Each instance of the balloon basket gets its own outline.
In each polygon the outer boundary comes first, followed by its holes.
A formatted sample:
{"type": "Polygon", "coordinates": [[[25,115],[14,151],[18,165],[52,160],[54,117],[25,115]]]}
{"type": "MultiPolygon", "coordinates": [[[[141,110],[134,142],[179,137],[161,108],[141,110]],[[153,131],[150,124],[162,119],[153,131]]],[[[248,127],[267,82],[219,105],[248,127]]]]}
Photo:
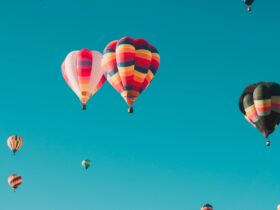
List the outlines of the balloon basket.
{"type": "Polygon", "coordinates": [[[134,110],[133,111],[133,107],[129,107],[128,109],[128,113],[132,114],[134,110]]]}

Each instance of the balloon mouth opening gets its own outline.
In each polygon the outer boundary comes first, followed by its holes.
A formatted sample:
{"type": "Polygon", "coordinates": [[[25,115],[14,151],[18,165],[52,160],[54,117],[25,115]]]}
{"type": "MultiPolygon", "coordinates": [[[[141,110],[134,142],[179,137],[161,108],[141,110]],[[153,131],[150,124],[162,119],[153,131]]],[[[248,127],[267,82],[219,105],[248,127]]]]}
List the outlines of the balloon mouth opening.
{"type": "Polygon", "coordinates": [[[270,136],[269,135],[273,133],[274,129],[272,130],[261,130],[261,132],[266,139],[270,136]]]}

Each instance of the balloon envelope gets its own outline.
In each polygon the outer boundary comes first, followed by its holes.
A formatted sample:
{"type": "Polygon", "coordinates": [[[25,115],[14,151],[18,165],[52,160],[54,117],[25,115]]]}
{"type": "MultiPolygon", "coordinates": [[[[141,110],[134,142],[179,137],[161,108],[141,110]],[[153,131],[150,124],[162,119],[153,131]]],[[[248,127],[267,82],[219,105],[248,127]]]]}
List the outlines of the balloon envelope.
{"type": "Polygon", "coordinates": [[[68,54],[65,59],[62,65],[62,73],[64,78],[66,82],[75,93],[83,104],[83,109],[85,109],[86,104],[91,97],[99,90],[106,80],[104,76],[104,72],[101,66],[102,54],[97,51],[91,51],[87,49],[83,49],[79,51],[73,51],[68,54]]]}
{"type": "Polygon", "coordinates": [[[258,82],[260,83],[253,84],[246,87],[239,99],[239,107],[246,120],[263,134],[263,136],[267,138],[273,132],[280,121],[280,85],[276,83],[272,82],[258,82]]]}
{"type": "Polygon", "coordinates": [[[244,0],[244,3],[249,6],[253,4],[254,0],[244,0]]]}
{"type": "Polygon", "coordinates": [[[124,37],[124,38],[110,42],[104,49],[104,55],[102,60],[102,64],[105,72],[106,77],[108,81],[121,95],[125,101],[129,106],[132,106],[141,93],[149,86],[154,77],[157,72],[160,62],[160,57],[158,51],[149,43],[145,40],[140,38],[138,39],[133,39],[129,37],[124,37]]]}
{"type": "Polygon", "coordinates": [[[82,166],[86,169],[88,169],[91,165],[91,161],[89,160],[83,160],[82,162],[82,166]]]}
{"type": "Polygon", "coordinates": [[[201,209],[202,210],[213,210],[213,207],[209,204],[204,204],[201,209]]]}
{"type": "Polygon", "coordinates": [[[22,183],[22,177],[16,174],[13,174],[9,176],[8,179],[8,183],[13,190],[16,190],[22,183]]]}
{"type": "Polygon", "coordinates": [[[14,136],[10,136],[7,141],[7,144],[10,149],[14,154],[22,147],[23,143],[23,141],[21,137],[16,135],[12,135],[14,136]]]}
{"type": "Polygon", "coordinates": [[[244,2],[248,7],[248,12],[251,12],[251,5],[253,4],[254,0],[244,0],[244,2]]]}

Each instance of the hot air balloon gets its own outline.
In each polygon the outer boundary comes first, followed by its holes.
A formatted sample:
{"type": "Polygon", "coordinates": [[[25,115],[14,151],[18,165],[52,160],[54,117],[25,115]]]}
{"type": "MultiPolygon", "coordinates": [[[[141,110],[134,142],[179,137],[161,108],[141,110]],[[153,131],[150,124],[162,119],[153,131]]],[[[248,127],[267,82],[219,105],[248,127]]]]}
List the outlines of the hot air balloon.
{"type": "Polygon", "coordinates": [[[160,57],[158,52],[155,47],[154,47],[145,40],[141,38],[135,39],[129,37],[125,37],[111,42],[105,47],[102,62],[106,77],[108,81],[121,95],[129,107],[128,112],[130,113],[134,112],[132,106],[141,93],[147,88],[153,79],[158,69],[160,62],[160,57]]]}
{"type": "Polygon", "coordinates": [[[91,161],[89,160],[83,160],[82,162],[82,166],[87,170],[91,165],[91,161]]]}
{"type": "Polygon", "coordinates": [[[213,208],[210,204],[206,204],[202,206],[201,210],[213,210],[213,208]]]}
{"type": "Polygon", "coordinates": [[[277,210],[280,210],[280,203],[277,207],[277,210]]]}
{"type": "Polygon", "coordinates": [[[248,7],[247,11],[248,9],[248,12],[251,12],[251,5],[253,4],[254,0],[243,0],[244,2],[248,7]]]}
{"type": "Polygon", "coordinates": [[[16,174],[13,174],[9,176],[8,179],[8,183],[13,190],[15,191],[22,183],[22,177],[16,174]]]}
{"type": "Polygon", "coordinates": [[[65,59],[62,65],[62,73],[64,78],[66,82],[79,98],[82,104],[82,109],[85,110],[86,108],[86,104],[91,97],[99,90],[106,80],[104,76],[104,73],[101,66],[102,54],[97,51],[91,51],[87,49],[83,49],[79,51],[73,51],[68,54],[65,59]]]}
{"type": "Polygon", "coordinates": [[[22,146],[23,144],[23,141],[21,137],[16,135],[12,135],[14,136],[10,136],[7,141],[8,148],[9,147],[12,151],[15,156],[15,154],[22,146]]]}
{"type": "Polygon", "coordinates": [[[266,144],[268,146],[270,146],[270,142],[268,138],[271,133],[273,132],[280,121],[280,85],[276,83],[272,82],[259,82],[261,83],[253,84],[245,88],[245,89],[240,97],[239,103],[239,107],[244,116],[246,120],[261,132],[263,136],[267,139],[266,144]]]}

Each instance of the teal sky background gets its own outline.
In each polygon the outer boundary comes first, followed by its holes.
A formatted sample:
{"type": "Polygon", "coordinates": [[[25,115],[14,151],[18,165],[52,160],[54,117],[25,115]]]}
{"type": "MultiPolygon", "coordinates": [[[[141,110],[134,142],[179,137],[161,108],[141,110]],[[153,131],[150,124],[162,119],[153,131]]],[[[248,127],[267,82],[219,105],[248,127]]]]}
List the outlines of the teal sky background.
{"type": "Polygon", "coordinates": [[[271,136],[272,146],[266,149],[265,140],[259,132],[246,122],[238,108],[238,98],[246,85],[260,81],[271,81],[280,82],[280,54],[279,0],[256,0],[250,15],[241,0],[192,1],[188,0],[161,1],[157,0],[128,1],[58,0],[33,0],[25,1],[16,0],[1,2],[0,15],[1,76],[0,81],[1,103],[0,140],[0,209],[11,210],[197,210],[206,202],[212,203],[216,210],[274,210],[280,201],[279,129],[271,136]],[[127,106],[120,96],[108,83],[90,100],[86,111],[81,110],[79,100],[62,79],[60,65],[69,51],[85,48],[102,51],[107,43],[124,36],[143,37],[158,48],[161,56],[161,63],[158,73],[150,87],[142,94],[135,104],[135,114],[127,114],[127,106]],[[22,135],[25,145],[14,157],[6,145],[6,139],[13,134],[22,135]],[[24,179],[23,185],[14,193],[7,184],[7,177],[13,173],[19,173],[24,179]],[[87,172],[82,168],[81,161],[86,158],[92,159],[93,165],[87,172]]]}

